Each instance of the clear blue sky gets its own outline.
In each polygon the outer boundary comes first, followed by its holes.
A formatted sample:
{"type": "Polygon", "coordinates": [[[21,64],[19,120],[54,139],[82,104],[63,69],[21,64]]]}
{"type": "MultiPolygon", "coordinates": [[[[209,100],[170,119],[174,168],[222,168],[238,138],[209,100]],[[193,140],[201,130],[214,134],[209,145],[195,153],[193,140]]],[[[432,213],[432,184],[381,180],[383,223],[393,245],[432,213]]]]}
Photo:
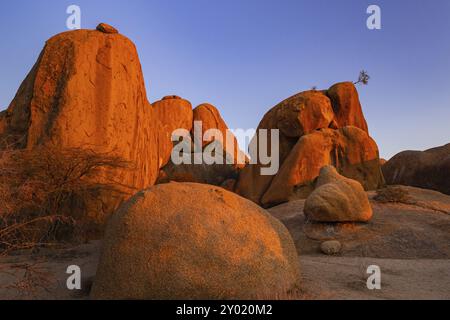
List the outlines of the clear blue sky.
{"type": "Polygon", "coordinates": [[[424,149],[450,142],[450,0],[395,0],[383,1],[349,0],[337,1],[327,0],[145,0],[112,1],[14,0],[0,3],[0,111],[7,107],[20,84],[36,60],[47,38],[66,29],[66,7],[74,3],[82,8],[82,28],[93,28],[101,21],[110,23],[135,42],[138,48],[151,103],[167,94],[176,94],[188,99],[196,106],[203,102],[210,102],[218,107],[230,128],[254,128],[267,110],[283,99],[314,86],[325,88],[336,82],[355,79],[361,69],[366,69],[372,78],[368,86],[359,88],[361,99],[371,134],[377,142],[382,156],[388,158],[399,151],[407,149],[424,149]],[[373,31],[366,29],[366,10],[369,4],[378,4],[382,11],[382,29],[373,31]]]}

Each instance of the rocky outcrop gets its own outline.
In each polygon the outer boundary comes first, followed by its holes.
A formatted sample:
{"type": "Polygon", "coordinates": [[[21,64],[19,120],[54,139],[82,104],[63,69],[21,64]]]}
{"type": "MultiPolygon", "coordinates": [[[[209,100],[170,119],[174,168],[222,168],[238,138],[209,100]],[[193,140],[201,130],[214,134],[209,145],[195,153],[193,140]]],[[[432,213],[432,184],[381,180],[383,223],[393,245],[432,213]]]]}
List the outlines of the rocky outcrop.
{"type": "Polygon", "coordinates": [[[450,233],[448,232],[450,223],[450,196],[435,191],[404,186],[398,186],[409,194],[407,201],[385,203],[374,199],[377,192],[373,191],[368,192],[373,215],[369,223],[335,223],[313,222],[305,217],[304,210],[305,200],[297,200],[288,202],[272,208],[268,210],[272,215],[284,223],[290,232],[297,247],[301,252],[301,258],[310,255],[316,256],[320,251],[320,246],[323,241],[336,240],[342,244],[342,250],[339,256],[354,257],[368,256],[372,258],[389,259],[405,259],[409,261],[416,259],[450,259],[450,233]]]}
{"type": "Polygon", "coordinates": [[[147,99],[141,67],[136,49],[133,43],[123,35],[102,32],[95,30],[77,30],[59,34],[48,40],[37,62],[22,84],[7,111],[8,123],[6,131],[23,138],[21,147],[32,148],[37,145],[48,144],[62,148],[85,148],[118,156],[130,164],[128,169],[104,171],[102,177],[95,177],[100,181],[117,181],[129,194],[147,187],[155,183],[159,170],[156,117],[147,99]]]}
{"type": "Polygon", "coordinates": [[[193,113],[192,106],[190,102],[178,96],[167,96],[158,101],[152,103],[153,108],[156,113],[157,117],[167,128],[170,133],[177,129],[184,129],[188,131],[191,131],[193,124],[193,113]]]}
{"type": "MultiPolygon", "coordinates": [[[[105,195],[98,197],[106,217],[124,200],[136,192],[155,184],[162,168],[168,164],[174,144],[171,134],[177,129],[184,129],[188,137],[193,129],[194,114],[196,120],[203,120],[205,128],[217,128],[222,132],[228,128],[217,110],[212,105],[203,105],[193,111],[190,102],[177,96],[168,96],[152,104],[148,102],[139,58],[134,44],[111,26],[101,23],[96,30],[79,30],[62,33],[48,40],[38,60],[20,87],[15,97],[6,111],[0,113],[0,149],[4,141],[19,148],[32,149],[46,144],[57,150],[81,148],[119,158],[127,162],[127,167],[102,169],[99,175],[88,177],[93,181],[103,184],[113,184],[119,186],[123,195],[119,196],[105,195]]],[[[220,184],[227,179],[236,178],[238,166],[201,166],[189,171],[183,166],[176,168],[170,165],[166,169],[167,181],[176,180],[181,176],[186,177],[190,173],[192,181],[220,184]]],[[[232,136],[236,143],[235,150],[239,150],[236,139],[232,136]]],[[[97,204],[93,210],[98,210],[97,204]]]]}
{"type": "Polygon", "coordinates": [[[238,175],[238,171],[234,165],[225,163],[221,164],[212,163],[212,164],[201,163],[203,164],[194,164],[194,157],[202,157],[201,153],[197,154],[193,153],[190,155],[191,159],[191,164],[175,164],[171,161],[165,166],[161,170],[156,184],[167,183],[171,181],[182,182],[191,182],[215,185],[219,186],[227,180],[230,179],[237,179],[238,175]]]}
{"type": "Polygon", "coordinates": [[[277,204],[297,198],[305,198],[312,190],[315,178],[319,175],[321,168],[328,165],[336,166],[342,175],[358,181],[368,190],[377,189],[383,180],[378,159],[378,149],[376,143],[363,131],[355,127],[349,126],[337,130],[325,129],[301,137],[290,153],[261,199],[261,203],[266,206],[277,204]]]}
{"type": "Polygon", "coordinates": [[[315,130],[329,127],[334,117],[333,109],[330,100],[322,92],[316,91],[306,91],[293,96],[285,100],[273,108],[266,114],[257,129],[279,129],[284,136],[294,138],[298,138],[315,130]]]}
{"type": "Polygon", "coordinates": [[[91,294],[93,299],[244,299],[281,294],[297,285],[299,278],[299,265],[297,253],[293,241],[284,226],[264,210],[253,203],[221,188],[212,186],[188,183],[172,183],[155,186],[135,195],[114,214],[108,225],[102,254],[91,294]]]}
{"type": "Polygon", "coordinates": [[[161,168],[169,162],[173,146],[172,135],[176,129],[183,129],[190,133],[193,123],[193,115],[192,106],[190,102],[178,96],[173,95],[171,96],[167,96],[158,101],[157,101],[152,104],[153,110],[158,121],[155,124],[156,127],[159,123],[158,134],[158,142],[159,168],[161,168]]]}
{"type": "Polygon", "coordinates": [[[338,174],[334,167],[328,166],[321,169],[320,174],[316,183],[316,188],[306,200],[304,211],[305,215],[309,220],[317,222],[366,222],[370,220],[373,213],[366,193],[360,183],[354,180],[346,178],[338,174]]]}
{"type": "MultiPolygon", "coordinates": [[[[62,33],[48,40],[37,62],[19,89],[8,109],[0,114],[0,134],[11,143],[10,139],[20,148],[32,149],[41,145],[50,145],[59,149],[83,148],[121,158],[128,163],[127,168],[105,169],[101,171],[101,175],[89,178],[99,183],[112,183],[120,187],[124,195],[103,195],[98,197],[102,205],[85,205],[96,212],[96,216],[101,216],[103,209],[105,218],[125,199],[137,191],[154,185],[162,168],[169,162],[173,146],[171,135],[175,129],[185,129],[188,133],[192,130],[194,114],[190,102],[177,96],[167,96],[151,105],[147,100],[143,77],[139,60],[134,44],[112,27],[106,24],[100,24],[96,30],[81,30],[62,33]]],[[[237,174],[236,169],[225,166],[214,166],[210,168],[204,165],[187,172],[192,175],[188,181],[219,184],[228,178],[235,178],[237,174]]],[[[168,181],[177,179],[181,176],[187,177],[182,166],[175,168],[169,166],[167,168],[168,181]]],[[[219,120],[216,126],[222,129],[227,128],[216,109],[215,114],[219,120]]]]}
{"type": "Polygon", "coordinates": [[[6,111],[1,111],[0,114],[0,135],[1,137],[4,133],[7,127],[6,115],[6,111]]]}
{"type": "Polygon", "coordinates": [[[388,184],[395,184],[412,186],[435,190],[450,195],[450,144],[424,151],[405,151],[398,154],[391,158],[387,163],[383,165],[382,170],[388,184]]]}
{"type": "MultiPolygon", "coordinates": [[[[305,198],[312,192],[314,179],[318,176],[320,168],[327,165],[334,165],[341,174],[358,181],[368,190],[375,189],[383,185],[384,181],[380,167],[378,147],[375,142],[368,134],[367,122],[364,118],[356,89],[352,83],[338,83],[325,91],[307,91],[296,95],[282,102],[270,110],[263,118],[257,129],[279,129],[279,156],[280,168],[276,175],[261,175],[261,168],[265,167],[258,159],[257,163],[246,166],[240,173],[236,189],[237,193],[255,202],[268,207],[294,199],[305,198]]],[[[266,147],[270,150],[270,136],[266,147]]]]}
{"type": "Polygon", "coordinates": [[[349,82],[344,82],[333,85],[326,93],[330,99],[333,107],[336,122],[339,127],[351,126],[355,126],[368,133],[368,126],[362,111],[358,93],[353,83],[349,82]]]}
{"type": "MultiPolygon", "coordinates": [[[[188,160],[186,163],[174,164],[171,158],[160,172],[157,183],[166,183],[171,181],[182,182],[190,182],[211,184],[219,186],[228,179],[236,179],[240,170],[245,164],[238,161],[245,161],[245,156],[239,148],[236,138],[228,129],[218,110],[210,104],[202,104],[195,108],[192,113],[193,116],[190,123],[186,122],[182,124],[181,128],[191,128],[190,133],[183,137],[182,143],[189,150],[181,150],[180,155],[185,154],[188,160]],[[209,141],[203,140],[205,133],[212,129],[217,129],[221,136],[211,136],[209,141]],[[220,163],[208,163],[215,159],[220,159],[220,163]]],[[[155,108],[160,108],[160,104],[168,101],[163,99],[159,105],[154,104],[155,108]]],[[[178,119],[175,114],[167,119],[178,119]]],[[[175,141],[175,146],[179,143],[175,141]]]]}
{"type": "Polygon", "coordinates": [[[207,139],[202,140],[202,148],[214,141],[219,142],[223,147],[223,151],[233,156],[232,162],[239,167],[243,167],[245,163],[245,157],[240,150],[236,138],[229,129],[216,107],[208,103],[204,103],[196,107],[193,111],[194,126],[196,122],[201,123],[201,131],[194,133],[195,127],[193,128],[192,135],[199,137],[203,137],[208,130],[215,129],[221,133],[221,137],[212,136],[207,139]]]}

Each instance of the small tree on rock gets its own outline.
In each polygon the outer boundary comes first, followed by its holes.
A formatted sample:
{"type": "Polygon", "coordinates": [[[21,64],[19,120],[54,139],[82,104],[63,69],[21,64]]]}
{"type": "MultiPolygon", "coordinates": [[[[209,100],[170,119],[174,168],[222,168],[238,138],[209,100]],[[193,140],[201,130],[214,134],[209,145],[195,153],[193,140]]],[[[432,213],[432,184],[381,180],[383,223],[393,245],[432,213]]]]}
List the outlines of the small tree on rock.
{"type": "Polygon", "coordinates": [[[368,71],[362,70],[359,75],[358,80],[359,81],[354,82],[355,85],[360,83],[364,85],[367,85],[370,79],[370,77],[367,72],[368,71]]]}

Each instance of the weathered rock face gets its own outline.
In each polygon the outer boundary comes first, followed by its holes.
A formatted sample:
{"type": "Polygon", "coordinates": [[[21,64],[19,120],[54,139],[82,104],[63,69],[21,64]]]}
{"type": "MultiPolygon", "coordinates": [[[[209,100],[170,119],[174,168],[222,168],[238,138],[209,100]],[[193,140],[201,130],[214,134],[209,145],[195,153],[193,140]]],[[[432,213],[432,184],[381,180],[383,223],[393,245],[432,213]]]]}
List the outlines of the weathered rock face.
{"type": "MultiPolygon", "coordinates": [[[[187,152],[188,163],[174,164],[170,158],[167,163],[160,172],[157,183],[166,183],[170,181],[181,182],[190,182],[211,184],[219,186],[228,179],[236,179],[239,171],[244,165],[237,161],[245,159],[244,155],[240,160],[237,155],[242,155],[238,145],[237,140],[233,134],[226,135],[228,128],[217,109],[213,106],[209,104],[203,104],[191,111],[192,116],[189,126],[187,121],[176,126],[173,128],[184,128],[191,131],[190,133],[181,143],[190,148],[187,152]],[[216,129],[222,134],[222,138],[213,136],[211,141],[202,141],[204,133],[211,129],[216,129]],[[212,155],[207,157],[210,159],[216,158],[220,158],[221,163],[206,163],[203,154],[212,155]],[[194,122],[201,122],[201,131],[195,132],[194,122]],[[235,155],[228,153],[225,146],[229,142],[228,149],[235,155]],[[201,140],[195,141],[194,136],[201,140]]],[[[173,99],[171,96],[162,100],[161,103],[165,103],[173,99]]],[[[162,117],[169,119],[177,119],[176,114],[171,117],[162,117]]],[[[159,108],[161,104],[154,104],[154,107],[159,108]]],[[[187,120],[187,116],[182,118],[187,120]]],[[[181,155],[186,152],[180,152],[181,155]]]]}
{"type": "MultiPolygon", "coordinates": [[[[271,175],[262,175],[261,170],[270,166],[271,165],[264,165],[259,162],[255,164],[249,164],[240,171],[238,182],[236,186],[236,192],[242,196],[256,203],[260,203],[261,198],[269,187],[274,177],[271,175]]],[[[280,166],[288,156],[291,150],[296,145],[297,138],[290,138],[279,132],[279,161],[280,166]]],[[[271,143],[272,139],[270,130],[269,129],[267,140],[267,150],[271,150],[271,143]]],[[[258,142],[255,138],[251,141],[250,145],[258,143],[258,142]]]]}
{"type": "Polygon", "coordinates": [[[117,34],[118,32],[118,30],[112,26],[108,24],[104,23],[100,23],[96,28],[96,30],[104,33],[113,34],[117,34]]]}
{"type": "Polygon", "coordinates": [[[30,105],[33,98],[34,90],[35,92],[34,85],[36,76],[43,53],[41,53],[40,57],[20,86],[13,100],[7,109],[2,112],[3,123],[2,138],[13,138],[13,143],[17,143],[21,146],[26,146],[27,131],[30,123],[30,117],[31,109],[30,105]]]}
{"type": "Polygon", "coordinates": [[[102,177],[95,177],[100,181],[116,181],[132,194],[155,183],[159,170],[158,129],[157,118],[148,102],[138,55],[134,44],[124,36],[92,30],[78,30],[59,34],[48,40],[37,62],[17,92],[6,113],[6,132],[21,138],[20,148],[33,148],[38,145],[49,144],[63,148],[85,148],[117,156],[130,163],[130,169],[104,170],[102,177]]]}
{"type": "Polygon", "coordinates": [[[368,128],[367,123],[364,117],[359,99],[358,93],[353,83],[349,82],[344,82],[333,85],[326,93],[330,99],[333,107],[336,122],[339,127],[351,126],[355,126],[368,133],[368,128]]]}
{"type": "Polygon", "coordinates": [[[159,168],[163,167],[169,160],[173,146],[172,137],[173,132],[178,129],[183,129],[189,132],[191,131],[193,122],[193,115],[192,106],[190,102],[177,96],[167,96],[162,99],[153,103],[153,109],[159,124],[158,132],[159,160],[159,168]]]}
{"type": "MultiPolygon", "coordinates": [[[[384,181],[380,168],[378,148],[374,140],[369,137],[366,120],[364,118],[356,89],[352,83],[338,83],[326,91],[307,91],[296,95],[284,101],[269,111],[263,118],[257,129],[280,129],[279,154],[280,169],[275,176],[261,175],[261,168],[265,167],[260,163],[252,164],[245,167],[240,173],[236,189],[237,193],[257,203],[267,206],[271,206],[294,199],[305,198],[313,191],[312,183],[319,173],[320,168],[327,165],[334,165],[342,175],[360,181],[367,190],[375,189],[383,185],[384,181]]],[[[270,136],[267,143],[270,151],[270,136]]]]}
{"type": "Polygon", "coordinates": [[[7,126],[6,115],[6,111],[1,111],[0,114],[0,136],[4,134],[5,131],[7,126]]]}
{"type": "Polygon", "coordinates": [[[18,138],[11,135],[11,133],[8,134],[8,117],[7,110],[0,112],[0,152],[7,145],[11,143],[16,143],[16,140],[18,140],[18,138]]]}
{"type": "MultiPolygon", "coordinates": [[[[204,133],[210,129],[218,129],[222,134],[225,139],[226,135],[226,131],[228,128],[225,123],[217,109],[217,108],[210,104],[205,103],[198,106],[194,109],[193,114],[193,121],[197,121],[202,123],[202,129],[201,134],[204,135],[204,133]]],[[[203,146],[207,145],[210,142],[206,141],[203,141],[203,146]]]]}
{"type": "Polygon", "coordinates": [[[168,130],[172,133],[175,129],[184,129],[188,131],[191,131],[193,123],[193,113],[192,106],[190,102],[177,96],[167,96],[158,101],[152,103],[153,108],[157,114],[157,118],[165,125],[168,126],[168,130]]]}
{"type": "MultiPolygon", "coordinates": [[[[243,165],[221,165],[192,167],[184,165],[177,167],[169,163],[173,145],[171,134],[177,129],[184,129],[190,137],[194,120],[203,122],[203,133],[208,129],[215,128],[225,135],[228,128],[216,108],[209,104],[204,104],[193,110],[190,102],[175,95],[165,97],[151,105],[147,100],[140,63],[134,44],[109,25],[101,24],[94,30],[83,30],[66,32],[49,39],[37,62],[21,86],[8,109],[0,114],[0,133],[3,137],[14,138],[20,148],[31,148],[43,144],[51,144],[61,148],[86,148],[120,157],[129,163],[129,169],[104,170],[101,177],[92,177],[100,182],[119,182],[130,195],[155,183],[162,167],[166,170],[165,181],[178,180],[185,181],[187,176],[189,181],[220,184],[227,179],[236,178],[237,170],[243,165]]],[[[229,140],[235,143],[233,152],[240,152],[234,135],[229,140]]]]}
{"type": "MultiPolygon", "coordinates": [[[[298,138],[305,134],[320,128],[327,128],[331,125],[334,116],[330,101],[322,92],[316,91],[306,91],[293,96],[285,100],[267,112],[264,116],[257,128],[257,132],[262,129],[267,130],[267,149],[271,151],[271,129],[279,129],[279,161],[281,165],[289,154],[297,142],[298,138]]],[[[248,165],[240,172],[240,176],[236,188],[237,193],[257,203],[260,203],[261,198],[270,185],[274,177],[267,175],[261,175],[261,168],[268,167],[257,162],[257,164],[248,165]]],[[[250,144],[258,143],[254,138],[250,144]]]]}
{"type": "Polygon", "coordinates": [[[103,251],[91,294],[93,299],[244,299],[267,295],[281,293],[297,285],[299,278],[299,268],[298,257],[293,241],[284,226],[264,210],[253,203],[221,188],[191,183],[172,183],[155,186],[134,196],[113,215],[107,228],[103,251]]]}
{"type": "MultiPolygon", "coordinates": [[[[163,167],[157,180],[157,184],[163,183],[167,183],[171,181],[178,182],[191,182],[215,185],[218,186],[229,179],[237,179],[238,171],[235,166],[225,164],[194,164],[193,162],[190,164],[174,164],[171,160],[167,165],[163,167]]],[[[191,155],[192,160],[196,155],[195,153],[191,155]]],[[[197,154],[200,158],[203,154],[197,154]]]]}
{"type": "Polygon", "coordinates": [[[406,185],[435,190],[450,195],[450,144],[424,151],[405,151],[396,155],[383,165],[382,169],[385,177],[388,184],[395,184],[406,185]]]}
{"type": "Polygon", "coordinates": [[[202,125],[201,136],[203,136],[208,130],[212,129],[216,129],[222,133],[222,139],[218,139],[217,137],[211,137],[211,141],[202,141],[202,146],[205,147],[213,141],[217,141],[221,143],[225,151],[234,156],[234,163],[239,167],[243,167],[245,163],[239,163],[238,159],[245,159],[240,150],[238,145],[237,140],[234,135],[230,132],[228,132],[228,128],[225,122],[221,116],[217,108],[210,104],[206,103],[198,106],[193,110],[193,118],[194,122],[200,122],[202,125]],[[242,158],[237,158],[240,156],[242,158]]]}
{"type": "Polygon", "coordinates": [[[306,217],[312,221],[321,222],[366,222],[370,220],[373,213],[366,193],[360,183],[354,180],[346,178],[338,174],[335,168],[330,165],[321,169],[316,185],[316,188],[306,200],[304,211],[306,217]]]}
{"type": "Polygon", "coordinates": [[[319,91],[306,91],[293,96],[285,100],[273,108],[266,114],[257,129],[279,129],[284,136],[297,138],[315,130],[329,127],[334,117],[332,106],[328,97],[319,91]]]}
{"type": "Polygon", "coordinates": [[[276,175],[261,200],[262,204],[266,206],[274,205],[294,199],[306,197],[312,190],[314,180],[319,174],[321,168],[328,165],[332,165],[337,168],[342,175],[358,181],[368,190],[376,189],[384,183],[378,159],[378,149],[376,143],[363,131],[355,127],[348,126],[337,130],[325,129],[303,136],[294,147],[276,175]]]}

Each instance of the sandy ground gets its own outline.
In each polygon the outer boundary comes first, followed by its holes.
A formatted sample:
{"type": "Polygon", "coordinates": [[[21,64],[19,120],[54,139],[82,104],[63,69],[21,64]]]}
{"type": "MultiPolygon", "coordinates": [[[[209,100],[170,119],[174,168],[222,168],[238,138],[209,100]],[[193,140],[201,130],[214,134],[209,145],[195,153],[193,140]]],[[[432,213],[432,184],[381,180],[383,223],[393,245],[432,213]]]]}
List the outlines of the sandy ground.
{"type": "Polygon", "coordinates": [[[450,299],[450,259],[387,259],[313,256],[305,256],[301,258],[304,290],[313,299],[450,299]],[[366,272],[369,265],[379,265],[381,272],[381,290],[368,290],[366,281],[369,276],[366,272]]]}
{"type": "MultiPolygon", "coordinates": [[[[297,247],[302,271],[302,297],[308,299],[450,299],[450,197],[436,193],[413,188],[408,191],[415,197],[408,203],[382,204],[372,200],[375,215],[369,224],[344,224],[340,225],[314,224],[307,223],[303,217],[303,200],[295,201],[270,209],[271,213],[285,224],[291,233],[297,247]],[[328,239],[337,239],[343,244],[343,252],[338,256],[324,256],[319,249],[321,242],[328,239]],[[366,283],[368,277],[367,270],[368,265],[378,265],[381,271],[381,290],[368,290],[366,283]]],[[[0,258],[0,299],[88,299],[90,287],[95,275],[101,248],[101,241],[94,241],[88,244],[58,249],[45,249],[33,254],[21,253],[11,256],[0,258]],[[66,270],[69,265],[78,265],[82,272],[82,290],[69,291],[66,286],[67,277],[66,270]]]]}
{"type": "MultiPolygon", "coordinates": [[[[450,259],[389,259],[350,257],[332,257],[317,254],[300,256],[302,272],[304,296],[308,299],[450,299],[450,259]],[[381,270],[381,290],[369,290],[366,285],[367,277],[366,270],[369,265],[378,265],[381,270]]],[[[88,294],[97,266],[101,242],[97,241],[79,247],[59,250],[50,254],[41,253],[33,256],[22,255],[1,259],[0,280],[0,299],[88,299],[88,294]],[[80,266],[82,271],[82,290],[69,291],[66,286],[66,268],[73,264],[80,266]],[[31,265],[33,269],[29,278],[24,277],[24,265],[31,265]]]]}

